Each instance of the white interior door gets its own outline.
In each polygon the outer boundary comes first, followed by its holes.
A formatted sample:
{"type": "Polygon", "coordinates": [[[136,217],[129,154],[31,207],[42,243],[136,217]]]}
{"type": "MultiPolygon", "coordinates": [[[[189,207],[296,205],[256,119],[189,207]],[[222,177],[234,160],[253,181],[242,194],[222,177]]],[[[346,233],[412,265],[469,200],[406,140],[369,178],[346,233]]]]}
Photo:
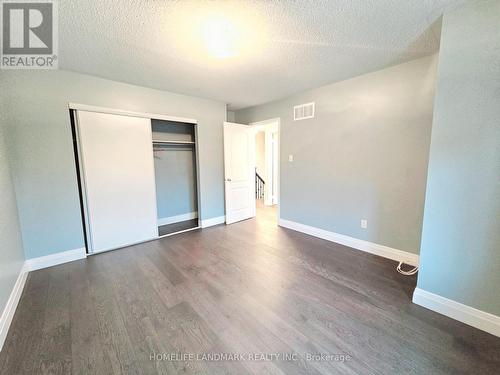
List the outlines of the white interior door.
{"type": "Polygon", "coordinates": [[[151,121],[146,118],[82,111],[77,111],[77,117],[80,157],[83,181],[89,251],[93,253],[117,248],[149,240],[157,237],[157,215],[151,128],[151,121]]]}
{"type": "Polygon", "coordinates": [[[225,193],[226,223],[229,224],[246,219],[250,218],[255,216],[256,207],[255,198],[255,138],[251,128],[247,125],[224,122],[224,158],[225,180],[225,193]]]}

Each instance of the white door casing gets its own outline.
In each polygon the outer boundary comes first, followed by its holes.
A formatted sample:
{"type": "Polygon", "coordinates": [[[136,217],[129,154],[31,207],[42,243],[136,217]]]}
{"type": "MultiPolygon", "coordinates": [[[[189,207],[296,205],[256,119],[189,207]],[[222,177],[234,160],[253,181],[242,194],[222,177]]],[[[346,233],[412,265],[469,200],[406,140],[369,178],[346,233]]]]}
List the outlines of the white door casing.
{"type": "Polygon", "coordinates": [[[136,117],[77,110],[77,128],[79,140],[79,155],[82,171],[89,252],[94,253],[113,249],[153,239],[158,237],[156,199],[151,127],[151,119],[136,117]]]}
{"type": "Polygon", "coordinates": [[[254,217],[256,213],[255,200],[255,137],[251,128],[247,125],[224,122],[224,161],[225,183],[225,194],[226,224],[230,224],[239,221],[254,217]]]}
{"type": "Polygon", "coordinates": [[[271,196],[272,194],[271,204],[274,205],[278,204],[278,180],[279,160],[279,156],[278,131],[273,131],[272,134],[272,171],[273,169],[272,177],[272,191],[271,196]]]}

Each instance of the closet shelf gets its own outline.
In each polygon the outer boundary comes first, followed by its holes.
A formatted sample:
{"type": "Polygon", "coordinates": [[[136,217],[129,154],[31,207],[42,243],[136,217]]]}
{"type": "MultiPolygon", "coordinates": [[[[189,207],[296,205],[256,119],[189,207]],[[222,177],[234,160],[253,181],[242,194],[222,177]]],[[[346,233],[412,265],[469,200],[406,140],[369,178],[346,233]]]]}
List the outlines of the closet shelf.
{"type": "Polygon", "coordinates": [[[183,141],[159,140],[153,140],[153,143],[162,144],[189,144],[187,145],[195,144],[195,142],[191,141],[183,141]]]}

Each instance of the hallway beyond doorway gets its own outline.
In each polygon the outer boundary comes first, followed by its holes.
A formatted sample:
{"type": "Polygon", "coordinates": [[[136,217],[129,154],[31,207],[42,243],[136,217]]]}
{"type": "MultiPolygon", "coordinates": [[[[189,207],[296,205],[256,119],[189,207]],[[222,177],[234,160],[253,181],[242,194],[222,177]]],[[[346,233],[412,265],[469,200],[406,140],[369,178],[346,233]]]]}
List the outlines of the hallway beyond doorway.
{"type": "Polygon", "coordinates": [[[257,220],[266,224],[267,225],[277,225],[278,218],[277,217],[277,205],[269,206],[265,206],[263,199],[256,199],[256,212],[257,220]]]}

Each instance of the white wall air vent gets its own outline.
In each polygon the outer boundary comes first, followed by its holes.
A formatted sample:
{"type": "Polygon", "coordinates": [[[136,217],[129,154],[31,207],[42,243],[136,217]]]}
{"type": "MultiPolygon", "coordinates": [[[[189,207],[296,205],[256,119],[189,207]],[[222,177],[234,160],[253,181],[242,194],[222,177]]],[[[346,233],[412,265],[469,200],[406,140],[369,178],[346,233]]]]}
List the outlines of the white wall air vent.
{"type": "Polygon", "coordinates": [[[316,103],[313,102],[304,104],[294,106],[294,121],[302,120],[307,119],[314,118],[315,114],[315,104],[316,103]]]}

